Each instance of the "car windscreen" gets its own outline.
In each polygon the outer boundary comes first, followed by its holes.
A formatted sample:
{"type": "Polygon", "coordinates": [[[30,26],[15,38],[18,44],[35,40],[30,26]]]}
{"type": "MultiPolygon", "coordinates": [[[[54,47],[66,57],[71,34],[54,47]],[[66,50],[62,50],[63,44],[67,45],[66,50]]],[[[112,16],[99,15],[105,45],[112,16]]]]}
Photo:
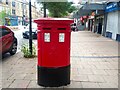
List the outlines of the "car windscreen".
{"type": "Polygon", "coordinates": [[[0,37],[2,37],[2,28],[0,28],[0,37]]]}

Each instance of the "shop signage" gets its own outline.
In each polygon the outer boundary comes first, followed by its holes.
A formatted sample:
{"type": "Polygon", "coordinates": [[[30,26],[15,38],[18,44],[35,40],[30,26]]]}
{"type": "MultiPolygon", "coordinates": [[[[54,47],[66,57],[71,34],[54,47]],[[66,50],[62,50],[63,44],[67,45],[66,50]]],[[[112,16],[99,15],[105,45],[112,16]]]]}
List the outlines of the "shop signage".
{"type": "Polygon", "coordinates": [[[113,3],[112,3],[106,6],[105,12],[110,12],[118,10],[120,10],[120,8],[119,3],[115,2],[113,3]]]}
{"type": "Polygon", "coordinates": [[[83,16],[84,19],[88,18],[88,16],[83,16]]]}
{"type": "Polygon", "coordinates": [[[10,19],[18,19],[18,17],[16,16],[11,16],[10,19]]]}
{"type": "Polygon", "coordinates": [[[16,16],[10,16],[11,27],[12,26],[17,26],[18,24],[18,17],[16,16]]]}

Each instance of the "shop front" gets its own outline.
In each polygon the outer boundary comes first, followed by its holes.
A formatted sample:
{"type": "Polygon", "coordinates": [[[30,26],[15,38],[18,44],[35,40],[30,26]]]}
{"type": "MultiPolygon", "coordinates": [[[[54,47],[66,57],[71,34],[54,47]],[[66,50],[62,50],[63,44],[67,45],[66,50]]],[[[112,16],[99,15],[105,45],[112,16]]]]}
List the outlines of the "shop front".
{"type": "Polygon", "coordinates": [[[103,31],[104,25],[104,16],[105,12],[104,14],[105,6],[105,4],[99,4],[93,3],[95,4],[86,4],[81,8],[80,9],[77,14],[81,20],[81,24],[82,22],[81,26],[85,28],[83,29],[88,29],[90,31],[95,32],[93,33],[103,34],[104,29],[103,31]],[[88,18],[83,18],[86,17],[88,18]]]}
{"type": "Polygon", "coordinates": [[[18,26],[18,16],[10,16],[10,26],[18,26]]]}
{"type": "Polygon", "coordinates": [[[89,30],[95,33],[99,34],[103,34],[104,22],[104,10],[96,10],[94,11],[93,11],[89,17],[88,22],[89,22],[88,25],[88,30],[89,30]]]}
{"type": "Polygon", "coordinates": [[[106,37],[111,38],[115,40],[120,41],[120,2],[114,2],[112,3],[108,3],[108,5],[106,7],[105,11],[107,15],[107,20],[106,33],[106,37]]]}

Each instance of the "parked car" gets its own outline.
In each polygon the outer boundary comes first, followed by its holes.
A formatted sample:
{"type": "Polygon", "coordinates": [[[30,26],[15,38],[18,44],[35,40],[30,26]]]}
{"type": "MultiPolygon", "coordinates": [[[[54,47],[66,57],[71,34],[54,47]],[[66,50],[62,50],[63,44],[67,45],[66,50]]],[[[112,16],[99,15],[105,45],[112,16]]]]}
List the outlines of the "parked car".
{"type": "MultiPolygon", "coordinates": [[[[36,39],[37,37],[37,24],[33,22],[32,23],[32,35],[33,39],[36,39]]],[[[28,39],[30,35],[29,32],[29,23],[25,28],[22,35],[24,36],[22,37],[28,39]]]]}
{"type": "Polygon", "coordinates": [[[8,52],[12,55],[14,55],[17,51],[17,38],[14,36],[14,32],[11,32],[13,31],[9,28],[5,26],[0,26],[0,35],[1,33],[0,38],[0,54],[4,54],[8,52]]]}

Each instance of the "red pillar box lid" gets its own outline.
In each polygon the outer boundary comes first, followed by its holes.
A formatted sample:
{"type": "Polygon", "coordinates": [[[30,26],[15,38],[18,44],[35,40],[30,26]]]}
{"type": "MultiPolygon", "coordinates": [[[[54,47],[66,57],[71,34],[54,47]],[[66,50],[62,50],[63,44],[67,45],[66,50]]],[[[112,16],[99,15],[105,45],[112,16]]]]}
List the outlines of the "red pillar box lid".
{"type": "Polygon", "coordinates": [[[39,18],[41,19],[37,19],[33,21],[39,25],[40,24],[66,24],[71,25],[69,24],[73,23],[73,19],[63,18],[39,18]]]}

